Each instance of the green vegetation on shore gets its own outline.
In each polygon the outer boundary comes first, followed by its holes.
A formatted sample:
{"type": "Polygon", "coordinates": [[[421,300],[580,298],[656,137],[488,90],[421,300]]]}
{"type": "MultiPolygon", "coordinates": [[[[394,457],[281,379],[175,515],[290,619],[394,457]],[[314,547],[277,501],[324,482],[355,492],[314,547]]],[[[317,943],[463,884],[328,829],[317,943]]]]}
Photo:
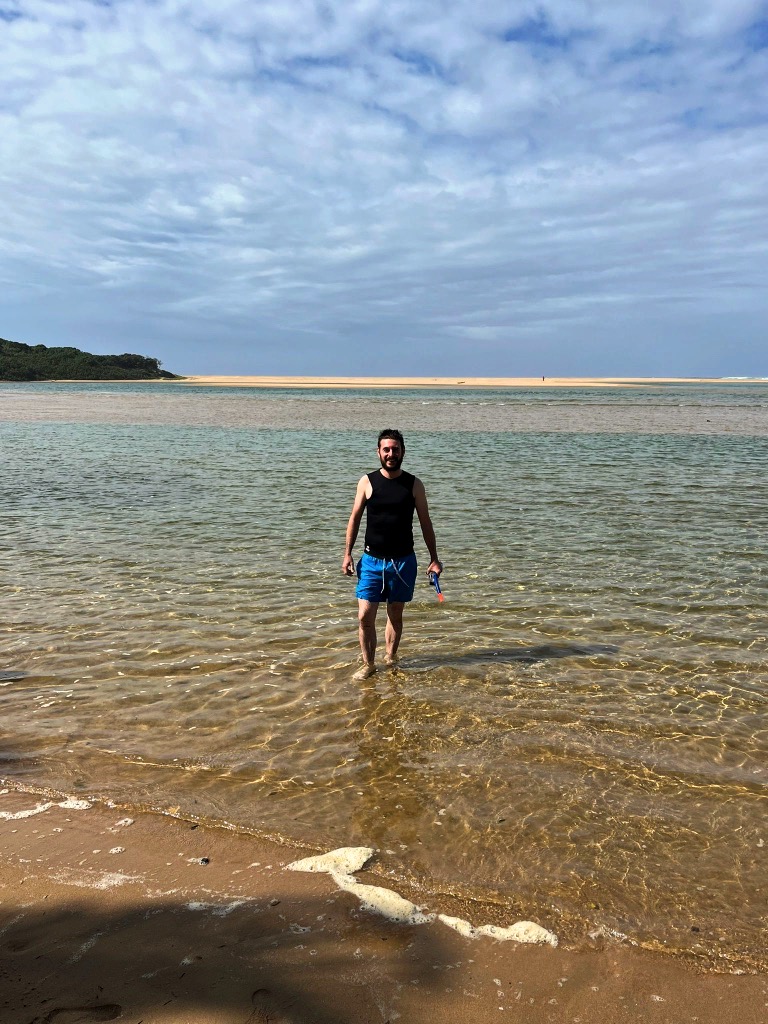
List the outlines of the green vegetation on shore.
{"type": "Polygon", "coordinates": [[[160,360],[136,354],[108,355],[96,355],[71,347],[48,347],[44,345],[29,345],[0,339],[0,380],[7,381],[70,380],[132,380],[179,379],[179,375],[162,370],[160,360]]]}

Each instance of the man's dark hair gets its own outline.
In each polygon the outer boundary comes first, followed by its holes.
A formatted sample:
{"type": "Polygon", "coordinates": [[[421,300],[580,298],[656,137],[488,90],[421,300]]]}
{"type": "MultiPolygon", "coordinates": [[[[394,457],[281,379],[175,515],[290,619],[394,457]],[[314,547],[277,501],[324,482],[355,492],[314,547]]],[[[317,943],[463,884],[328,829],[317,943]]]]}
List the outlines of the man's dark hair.
{"type": "Polygon", "coordinates": [[[387,438],[397,441],[400,445],[403,451],[405,451],[405,442],[402,433],[396,429],[384,429],[379,433],[377,443],[377,448],[380,447],[381,441],[386,438],[387,438]]]}

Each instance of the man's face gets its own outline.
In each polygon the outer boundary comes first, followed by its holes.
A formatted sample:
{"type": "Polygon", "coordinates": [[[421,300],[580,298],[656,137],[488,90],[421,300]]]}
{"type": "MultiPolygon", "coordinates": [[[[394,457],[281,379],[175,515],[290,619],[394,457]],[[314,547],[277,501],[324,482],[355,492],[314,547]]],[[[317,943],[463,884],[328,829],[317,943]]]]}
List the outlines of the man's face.
{"type": "Polygon", "coordinates": [[[398,441],[390,438],[384,438],[379,442],[378,452],[382,468],[388,471],[397,471],[400,467],[403,460],[404,454],[403,448],[398,441]]]}

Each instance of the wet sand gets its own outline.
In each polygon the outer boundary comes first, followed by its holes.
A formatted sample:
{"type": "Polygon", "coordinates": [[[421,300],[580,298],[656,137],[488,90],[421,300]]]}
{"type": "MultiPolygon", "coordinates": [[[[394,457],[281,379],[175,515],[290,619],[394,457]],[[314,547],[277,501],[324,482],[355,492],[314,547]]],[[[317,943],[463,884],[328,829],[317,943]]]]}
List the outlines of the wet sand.
{"type": "MultiPolygon", "coordinates": [[[[489,396],[487,403],[470,396],[459,401],[460,388],[454,389],[456,400],[446,395],[407,397],[400,408],[393,409],[393,397],[381,379],[367,394],[362,408],[360,396],[350,395],[351,385],[316,387],[315,394],[328,394],[328,400],[309,401],[298,389],[311,386],[296,379],[277,400],[267,392],[276,378],[230,378],[253,391],[247,393],[234,384],[204,389],[175,382],[169,387],[156,388],[153,381],[139,388],[103,387],[90,392],[85,402],[80,390],[51,392],[20,389],[0,405],[0,422],[113,423],[151,425],[324,430],[359,430],[363,422],[376,431],[396,413],[398,427],[407,434],[416,431],[457,431],[670,434],[722,434],[768,436],[768,405],[757,395],[754,402],[703,402],[693,387],[689,401],[668,400],[638,386],[631,393],[640,399],[600,402],[610,384],[593,387],[594,401],[582,401],[567,392],[568,381],[549,390],[547,401],[505,401],[503,395],[489,396]],[[548,402],[563,397],[554,410],[548,402]]],[[[195,378],[197,384],[217,383],[223,378],[195,378]]],[[[752,397],[747,387],[739,393],[752,397]]]]}
{"type": "MultiPolygon", "coordinates": [[[[644,953],[618,945],[579,951],[463,937],[435,923],[404,926],[363,910],[353,894],[340,891],[328,875],[287,872],[285,866],[307,852],[152,814],[126,820],[120,809],[53,805],[30,814],[50,799],[7,790],[0,795],[0,1020],[5,1024],[72,1024],[112,1020],[141,1024],[257,1024],[355,1024],[402,1021],[510,1020],[536,1024],[613,1024],[638,1021],[758,1024],[766,1019],[768,977],[703,974],[667,956],[644,953]]],[[[444,899],[431,909],[476,919],[479,908],[444,899]]],[[[375,872],[363,871],[358,880],[376,884],[375,872]]]]}

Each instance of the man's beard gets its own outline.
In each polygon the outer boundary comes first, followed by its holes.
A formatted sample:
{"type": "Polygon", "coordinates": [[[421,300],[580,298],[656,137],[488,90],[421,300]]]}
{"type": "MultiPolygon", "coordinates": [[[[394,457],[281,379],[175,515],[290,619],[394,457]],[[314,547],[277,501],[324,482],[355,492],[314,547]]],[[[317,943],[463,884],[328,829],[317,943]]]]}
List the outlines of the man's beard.
{"type": "Polygon", "coordinates": [[[380,455],[380,460],[382,468],[388,471],[395,471],[399,469],[403,460],[403,456],[395,457],[389,456],[385,457],[380,455]]]}

